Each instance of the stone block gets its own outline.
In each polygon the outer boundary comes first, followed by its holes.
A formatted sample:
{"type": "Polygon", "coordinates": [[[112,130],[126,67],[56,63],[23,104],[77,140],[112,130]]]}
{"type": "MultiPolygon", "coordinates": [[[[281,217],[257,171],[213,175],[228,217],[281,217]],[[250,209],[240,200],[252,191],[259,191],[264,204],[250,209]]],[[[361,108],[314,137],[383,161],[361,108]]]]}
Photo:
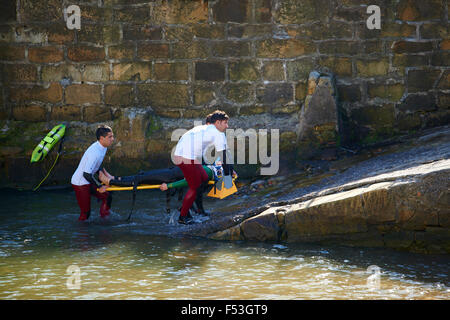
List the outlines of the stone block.
{"type": "Polygon", "coordinates": [[[82,42],[86,42],[93,43],[99,45],[119,43],[121,34],[120,26],[118,25],[107,26],[91,25],[84,25],[78,32],[78,41],[82,42]]]}
{"type": "Polygon", "coordinates": [[[135,46],[131,44],[121,44],[119,45],[109,46],[108,49],[108,58],[118,60],[132,60],[134,57],[135,46]]]}
{"type": "Polygon", "coordinates": [[[443,17],[444,11],[444,4],[443,0],[430,0],[426,1],[418,0],[401,0],[397,7],[397,18],[404,21],[420,21],[435,20],[439,20],[443,17]]]}
{"type": "Polygon", "coordinates": [[[169,46],[168,44],[160,43],[145,43],[143,44],[138,44],[137,51],[137,56],[139,59],[143,59],[148,60],[160,58],[168,58],[169,56],[169,46]]]}
{"type": "Polygon", "coordinates": [[[99,62],[105,60],[105,49],[102,47],[76,46],[78,47],[71,47],[67,48],[67,56],[71,61],[78,62],[99,62]]]}
{"type": "Polygon", "coordinates": [[[314,58],[302,58],[286,62],[286,67],[287,79],[291,81],[306,81],[308,78],[311,71],[315,68],[316,64],[314,58]]]}
{"type": "Polygon", "coordinates": [[[295,99],[298,101],[302,101],[306,98],[307,94],[307,84],[303,82],[299,82],[296,84],[295,91],[295,99]]]}
{"type": "Polygon", "coordinates": [[[101,82],[108,81],[110,77],[109,70],[109,64],[86,64],[82,66],[84,66],[84,70],[82,73],[82,81],[99,82],[101,82]]]}
{"type": "Polygon", "coordinates": [[[221,24],[196,24],[191,26],[191,31],[194,37],[198,38],[207,39],[224,39],[225,37],[225,25],[221,24]]]}
{"type": "Polygon", "coordinates": [[[35,122],[43,122],[47,121],[47,108],[43,106],[35,105],[22,105],[18,106],[14,106],[12,109],[12,116],[14,120],[22,121],[35,122]]]}
{"type": "Polygon", "coordinates": [[[393,104],[383,104],[385,105],[373,106],[367,106],[360,108],[352,110],[351,115],[351,119],[359,125],[364,126],[369,126],[375,129],[380,129],[384,127],[393,127],[394,122],[395,118],[395,110],[393,104]]]}
{"type": "Polygon", "coordinates": [[[368,94],[370,98],[379,98],[394,101],[399,101],[402,97],[405,91],[405,88],[403,84],[393,84],[381,83],[383,84],[375,83],[368,83],[368,94]]]}
{"type": "Polygon", "coordinates": [[[422,122],[421,115],[418,113],[412,113],[408,114],[400,113],[402,114],[398,114],[395,122],[395,126],[398,130],[403,131],[408,131],[417,130],[421,128],[422,126],[422,122]]]}
{"type": "Polygon", "coordinates": [[[320,54],[342,54],[355,55],[359,53],[360,51],[360,43],[359,43],[355,41],[350,41],[337,40],[333,41],[328,41],[320,42],[318,45],[319,50],[320,54]]]}
{"type": "Polygon", "coordinates": [[[427,112],[429,111],[433,111],[437,109],[436,101],[434,95],[431,93],[427,93],[425,94],[410,94],[397,106],[398,110],[408,113],[413,113],[419,111],[423,111],[427,112]]]}
{"type": "Polygon", "coordinates": [[[133,87],[130,85],[106,85],[104,89],[105,100],[105,104],[114,105],[128,106],[134,104],[134,98],[133,87]]]}
{"type": "Polygon", "coordinates": [[[427,42],[407,41],[397,41],[393,43],[392,48],[391,48],[393,53],[397,54],[410,53],[414,53],[429,52],[433,50],[433,42],[427,42]]]}
{"type": "Polygon", "coordinates": [[[172,54],[174,59],[198,59],[209,58],[211,49],[209,44],[207,41],[197,40],[192,41],[183,41],[177,42],[172,45],[172,54]]]}
{"type": "Polygon", "coordinates": [[[436,82],[441,74],[441,70],[427,69],[421,70],[409,70],[407,77],[407,82],[408,92],[412,93],[417,92],[423,92],[428,91],[434,88],[436,82]]]}
{"type": "Polygon", "coordinates": [[[356,64],[358,76],[364,77],[383,76],[388,74],[389,70],[389,59],[387,58],[380,58],[382,59],[374,60],[367,60],[357,59],[356,64]]]}
{"type": "Polygon", "coordinates": [[[315,44],[311,41],[307,40],[289,39],[270,39],[266,40],[258,41],[256,45],[256,51],[257,57],[262,58],[292,58],[316,53],[316,48],[315,44]]]}
{"type": "Polygon", "coordinates": [[[162,40],[162,28],[149,25],[123,25],[123,41],[134,41],[155,40],[162,40]]]}
{"type": "Polygon", "coordinates": [[[231,24],[228,27],[228,38],[249,39],[257,39],[266,38],[272,35],[272,25],[245,25],[237,24],[239,25],[231,24]]]}
{"type": "Polygon", "coordinates": [[[258,80],[260,77],[260,71],[257,62],[253,60],[242,60],[235,62],[230,62],[229,67],[229,76],[230,80],[235,81],[243,80],[254,81],[258,80]]]}
{"type": "Polygon", "coordinates": [[[64,105],[62,106],[53,106],[52,109],[51,114],[50,116],[51,120],[68,121],[81,121],[82,119],[81,107],[77,106],[64,105]]]}
{"type": "Polygon", "coordinates": [[[448,24],[446,25],[434,23],[435,24],[425,24],[421,25],[420,30],[420,34],[422,39],[444,39],[449,37],[449,29],[448,24]]]}
{"type": "Polygon", "coordinates": [[[169,25],[164,28],[165,39],[168,41],[174,41],[189,42],[193,41],[194,37],[195,37],[193,29],[193,26],[191,26],[169,25]]]}
{"type": "Polygon", "coordinates": [[[30,82],[37,81],[38,79],[37,66],[30,64],[4,64],[0,66],[2,80],[6,82],[30,82]]]}
{"type": "Polygon", "coordinates": [[[114,23],[118,24],[119,23],[132,23],[136,21],[154,21],[153,19],[151,20],[149,5],[143,5],[136,7],[127,6],[116,9],[114,9],[113,13],[114,19],[114,23]]]}
{"type": "Polygon", "coordinates": [[[38,101],[52,103],[56,103],[62,101],[62,86],[58,83],[52,83],[46,87],[44,86],[34,86],[30,88],[19,87],[10,89],[10,100],[15,102],[34,101],[38,101]]]}
{"type": "Polygon", "coordinates": [[[424,120],[423,118],[424,128],[431,128],[435,127],[448,125],[450,122],[450,110],[440,109],[436,111],[424,114],[424,120]]]}
{"type": "Polygon", "coordinates": [[[356,22],[363,21],[368,18],[367,17],[366,8],[365,6],[360,6],[356,7],[337,7],[335,13],[335,17],[339,20],[344,20],[348,22],[356,22]]]}
{"type": "Polygon", "coordinates": [[[277,105],[286,104],[290,102],[293,102],[294,98],[294,90],[292,84],[286,83],[282,83],[280,84],[267,84],[266,86],[257,88],[256,94],[256,98],[258,103],[267,104],[272,104],[277,105]]]}
{"type": "Polygon", "coordinates": [[[25,1],[20,1],[20,6],[16,9],[20,12],[21,22],[25,23],[36,22],[47,22],[45,23],[62,20],[63,15],[63,11],[62,2],[58,0],[49,0],[44,2],[37,0],[29,0],[25,1]]]}
{"type": "Polygon", "coordinates": [[[438,95],[438,107],[441,109],[450,109],[450,93],[439,92],[438,95]]]}
{"type": "Polygon", "coordinates": [[[247,57],[251,55],[251,43],[246,41],[221,41],[219,42],[213,42],[212,47],[212,55],[218,57],[247,57]]]}
{"type": "Polygon", "coordinates": [[[113,67],[111,76],[111,80],[130,81],[142,81],[146,80],[151,79],[151,71],[152,67],[150,62],[134,62],[132,63],[123,63],[113,64],[113,67]]]}
{"type": "Polygon", "coordinates": [[[356,84],[354,85],[337,85],[338,95],[340,101],[345,102],[357,102],[361,101],[361,90],[360,85],[356,84]]]}
{"type": "Polygon", "coordinates": [[[195,65],[195,80],[210,81],[221,81],[225,80],[225,67],[223,63],[219,62],[197,62],[195,65]]]}
{"type": "Polygon", "coordinates": [[[74,84],[66,87],[65,92],[65,102],[68,104],[73,104],[96,103],[101,103],[101,86],[97,85],[79,84],[74,84]]]}
{"type": "Polygon", "coordinates": [[[25,47],[23,46],[2,45],[1,45],[0,48],[0,60],[8,61],[23,60],[25,59],[25,47]]]}
{"type": "Polygon", "coordinates": [[[432,54],[431,59],[431,65],[434,66],[441,66],[445,67],[449,66],[450,58],[450,51],[440,51],[432,54]]]}
{"type": "Polygon", "coordinates": [[[45,34],[46,32],[47,39],[49,44],[69,44],[74,42],[75,40],[75,30],[71,30],[67,29],[66,25],[62,23],[53,23],[49,25],[46,25],[45,34]]]}
{"type": "Polygon", "coordinates": [[[150,105],[153,109],[158,110],[169,107],[177,108],[181,108],[190,105],[189,86],[184,84],[160,83],[154,83],[150,84],[137,84],[138,91],[137,96],[140,103],[146,105],[150,105]]]}
{"type": "Polygon", "coordinates": [[[307,0],[301,1],[294,0],[280,1],[274,13],[274,22],[282,24],[302,24],[319,21],[324,21],[332,15],[332,4],[327,0],[307,0]]]}
{"type": "Polygon", "coordinates": [[[438,83],[437,88],[440,89],[450,89],[450,70],[445,70],[438,83]]]}
{"type": "Polygon", "coordinates": [[[351,39],[353,36],[353,30],[352,25],[346,22],[334,21],[327,22],[318,22],[311,24],[299,26],[289,26],[287,31],[288,35],[294,38],[304,38],[306,37],[310,39],[317,40],[345,39],[343,38],[351,39]]]}
{"type": "Polygon", "coordinates": [[[15,1],[2,1],[0,4],[0,20],[4,23],[12,22],[16,22],[16,6],[17,2],[15,1]]]}
{"type": "MultiPolygon", "coordinates": [[[[79,5],[81,13],[81,20],[83,24],[83,22],[94,23],[102,23],[110,25],[113,21],[113,12],[112,8],[84,5],[79,5]]],[[[86,23],[82,28],[82,31],[87,25],[86,23]]]]}
{"type": "Polygon", "coordinates": [[[194,104],[196,105],[200,105],[208,103],[212,101],[215,97],[215,92],[212,86],[195,86],[194,89],[194,104]]]}
{"type": "Polygon", "coordinates": [[[393,66],[398,68],[403,75],[405,72],[405,68],[408,67],[418,67],[423,66],[428,64],[429,57],[424,55],[406,54],[395,54],[393,58],[392,63],[393,66]]]}
{"type": "Polygon", "coordinates": [[[450,50],[450,39],[445,39],[440,42],[440,46],[439,44],[441,50],[450,50]]]}
{"type": "MultiPolygon", "coordinates": [[[[252,105],[250,106],[243,106],[239,108],[239,115],[241,116],[254,115],[266,113],[271,112],[271,107],[267,106],[260,106],[252,105]]],[[[278,112],[281,113],[283,112],[278,112]]]]}
{"type": "Polygon", "coordinates": [[[285,62],[279,61],[265,61],[263,66],[262,71],[263,80],[274,81],[281,81],[285,80],[284,63],[285,62]]]}
{"type": "Polygon", "coordinates": [[[255,0],[255,5],[254,3],[255,8],[254,21],[256,23],[270,23],[272,20],[272,0],[255,0]]]}
{"type": "Polygon", "coordinates": [[[44,47],[30,47],[28,50],[28,58],[31,62],[44,63],[53,63],[61,61],[64,59],[64,54],[62,49],[57,47],[46,46],[44,47]]]}
{"type": "Polygon", "coordinates": [[[77,81],[81,82],[83,79],[81,69],[82,69],[80,65],[70,64],[63,63],[58,65],[45,65],[41,67],[41,74],[42,80],[47,82],[60,81],[63,79],[69,79],[73,81],[77,81]]]}
{"type": "Polygon", "coordinates": [[[189,72],[188,64],[184,62],[177,62],[173,63],[154,63],[154,79],[159,80],[189,80],[189,72]]]}
{"type": "Polygon", "coordinates": [[[249,103],[254,101],[254,97],[255,95],[254,90],[254,86],[250,84],[240,83],[238,84],[234,83],[230,83],[225,85],[224,90],[224,95],[226,99],[235,103],[249,103]]]}
{"type": "Polygon", "coordinates": [[[322,66],[327,68],[329,73],[330,72],[337,75],[337,76],[348,77],[352,76],[352,60],[349,58],[329,57],[325,57],[327,58],[320,58],[319,63],[322,66]]]}
{"type": "Polygon", "coordinates": [[[159,5],[150,5],[150,19],[146,20],[158,25],[165,24],[185,24],[204,23],[208,21],[208,6],[204,5],[203,1],[165,1],[157,3],[159,5]]]}
{"type": "Polygon", "coordinates": [[[101,106],[85,106],[83,110],[83,117],[84,121],[93,123],[94,122],[100,122],[111,121],[112,119],[112,115],[111,111],[109,107],[101,106]]]}
{"type": "Polygon", "coordinates": [[[252,1],[248,0],[220,0],[212,7],[213,13],[213,17],[214,21],[225,23],[233,22],[238,23],[248,23],[252,22],[252,1]]]}

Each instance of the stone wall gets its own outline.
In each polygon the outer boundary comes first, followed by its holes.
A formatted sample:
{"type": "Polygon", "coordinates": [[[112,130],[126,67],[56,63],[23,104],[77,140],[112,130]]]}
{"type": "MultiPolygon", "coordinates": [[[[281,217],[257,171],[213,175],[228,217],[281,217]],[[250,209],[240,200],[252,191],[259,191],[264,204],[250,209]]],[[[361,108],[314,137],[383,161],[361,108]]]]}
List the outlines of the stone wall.
{"type": "MultiPolygon", "coordinates": [[[[206,114],[218,108],[225,110],[232,118],[231,126],[242,129],[255,128],[280,129],[281,156],[303,151],[296,149],[300,110],[307,95],[308,77],[312,70],[331,73],[335,76],[341,121],[341,138],[337,143],[348,145],[372,143],[401,133],[449,123],[450,74],[449,61],[450,39],[448,31],[448,0],[139,0],[88,0],[84,1],[48,0],[3,0],[0,5],[0,169],[10,182],[25,180],[24,167],[30,170],[26,174],[40,176],[45,168],[28,168],[29,157],[33,148],[53,125],[64,121],[68,126],[64,162],[71,169],[91,141],[98,121],[112,124],[118,141],[106,159],[115,168],[127,167],[127,172],[140,168],[164,166],[169,163],[170,151],[174,144],[169,138],[175,128],[192,128],[194,120],[203,120],[206,114]],[[81,11],[81,29],[69,30],[64,19],[64,8],[77,4],[81,11]],[[381,29],[369,30],[366,24],[368,5],[378,5],[381,10],[381,29]]],[[[59,177],[64,180],[70,169],[59,177]]]]}

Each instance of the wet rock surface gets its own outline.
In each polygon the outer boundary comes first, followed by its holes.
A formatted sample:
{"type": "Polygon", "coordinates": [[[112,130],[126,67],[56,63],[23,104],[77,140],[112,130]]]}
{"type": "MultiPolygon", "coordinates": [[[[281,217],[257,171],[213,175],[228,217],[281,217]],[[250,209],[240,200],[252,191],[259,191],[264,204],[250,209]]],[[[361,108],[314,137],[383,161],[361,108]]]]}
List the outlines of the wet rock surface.
{"type": "Polygon", "coordinates": [[[173,229],[172,233],[222,240],[243,240],[334,243],[356,246],[386,247],[423,253],[450,253],[450,128],[447,126],[423,132],[420,136],[410,136],[386,146],[364,150],[353,156],[342,156],[337,161],[305,163],[302,168],[287,174],[257,180],[240,185],[238,193],[225,200],[205,222],[173,229]]]}

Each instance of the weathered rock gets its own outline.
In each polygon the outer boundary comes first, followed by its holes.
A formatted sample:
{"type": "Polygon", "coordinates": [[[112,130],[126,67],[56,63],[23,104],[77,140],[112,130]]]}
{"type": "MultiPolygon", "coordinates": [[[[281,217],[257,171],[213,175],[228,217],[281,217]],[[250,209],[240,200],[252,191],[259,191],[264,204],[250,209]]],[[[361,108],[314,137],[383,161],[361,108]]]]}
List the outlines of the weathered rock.
{"type": "MultiPolygon", "coordinates": [[[[338,127],[338,108],[336,95],[337,91],[334,81],[334,76],[329,74],[323,74],[315,71],[310,74],[308,81],[308,95],[307,95],[299,117],[298,141],[301,146],[305,147],[309,146],[313,148],[335,146],[337,141],[338,127]]],[[[311,154],[311,151],[299,149],[299,153],[311,154]]]]}
{"type": "Polygon", "coordinates": [[[373,245],[371,241],[379,237],[380,241],[374,241],[379,246],[429,252],[450,252],[450,231],[449,227],[450,215],[449,196],[450,178],[450,160],[441,160],[435,162],[359,180],[337,188],[325,190],[308,200],[296,202],[292,204],[271,207],[256,215],[242,221],[228,230],[212,233],[209,237],[215,239],[273,241],[302,242],[343,242],[354,245],[365,243],[373,245]],[[418,231],[421,237],[415,237],[418,231]]]}

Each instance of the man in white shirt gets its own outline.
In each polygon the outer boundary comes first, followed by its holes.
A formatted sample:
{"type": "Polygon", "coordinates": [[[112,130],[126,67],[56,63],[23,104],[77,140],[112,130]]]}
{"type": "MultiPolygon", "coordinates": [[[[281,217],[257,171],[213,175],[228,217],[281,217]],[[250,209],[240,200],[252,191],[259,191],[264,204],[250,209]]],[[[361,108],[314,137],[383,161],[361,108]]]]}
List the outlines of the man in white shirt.
{"type": "Polygon", "coordinates": [[[197,196],[197,190],[203,183],[208,181],[208,176],[202,165],[202,158],[206,149],[211,145],[214,145],[216,152],[222,153],[223,164],[225,174],[230,174],[231,167],[226,162],[226,153],[227,145],[225,132],[228,127],[228,123],[229,117],[225,112],[217,110],[211,114],[211,124],[199,126],[195,127],[184,134],[180,139],[176,147],[174,154],[174,163],[181,169],[189,187],[184,198],[178,222],[182,224],[190,224],[194,221],[188,214],[191,207],[197,196]]]}
{"type": "Polygon", "coordinates": [[[91,196],[94,196],[98,199],[102,200],[102,204],[100,208],[100,214],[102,218],[106,217],[110,214],[110,210],[112,198],[110,193],[105,190],[109,187],[108,186],[102,185],[94,175],[98,172],[101,171],[110,178],[115,179],[101,166],[108,147],[110,147],[114,141],[114,136],[111,127],[104,125],[98,127],[96,133],[97,141],[92,144],[85,152],[75,172],[72,177],[71,182],[73,188],[75,192],[77,201],[81,211],[78,220],[83,221],[89,218],[91,210],[91,196]]]}

